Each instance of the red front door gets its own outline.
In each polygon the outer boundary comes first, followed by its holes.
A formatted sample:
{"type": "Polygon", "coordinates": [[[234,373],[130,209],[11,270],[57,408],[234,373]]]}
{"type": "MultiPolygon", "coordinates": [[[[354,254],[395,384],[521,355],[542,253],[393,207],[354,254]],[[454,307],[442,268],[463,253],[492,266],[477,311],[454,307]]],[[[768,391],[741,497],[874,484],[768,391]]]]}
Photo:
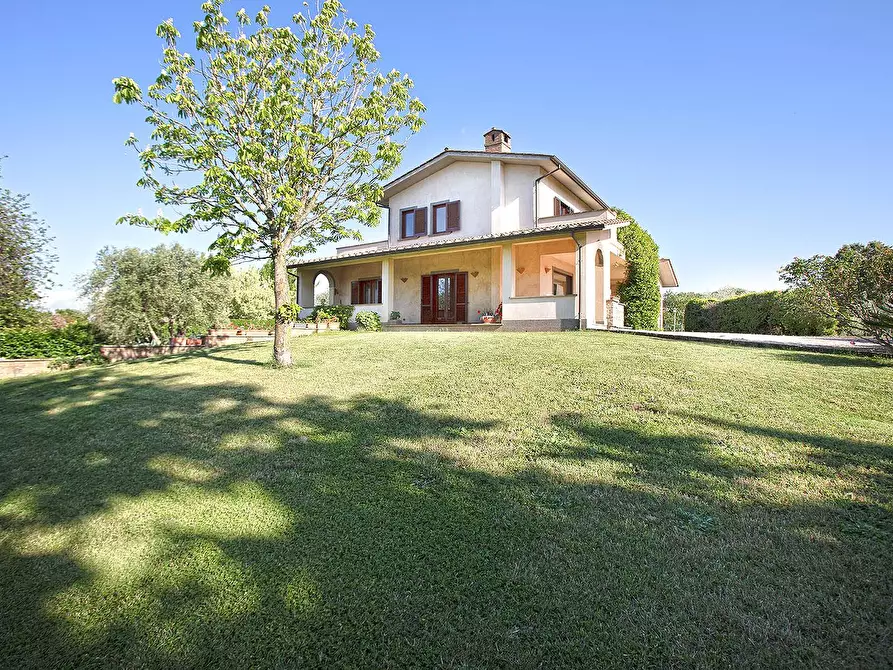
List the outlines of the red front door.
{"type": "Polygon", "coordinates": [[[442,324],[461,323],[465,322],[467,318],[467,273],[453,273],[439,273],[422,276],[421,299],[421,322],[442,324]]]}

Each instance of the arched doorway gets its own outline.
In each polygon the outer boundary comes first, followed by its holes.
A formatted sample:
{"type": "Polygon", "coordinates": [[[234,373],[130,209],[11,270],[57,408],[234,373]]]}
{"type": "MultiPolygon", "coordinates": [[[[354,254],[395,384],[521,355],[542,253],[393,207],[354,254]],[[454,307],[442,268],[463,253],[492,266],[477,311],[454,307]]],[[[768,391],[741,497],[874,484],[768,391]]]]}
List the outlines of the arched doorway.
{"type": "Polygon", "coordinates": [[[313,286],[314,306],[319,305],[333,305],[335,302],[335,282],[333,277],[327,271],[319,271],[314,278],[313,286]]]}

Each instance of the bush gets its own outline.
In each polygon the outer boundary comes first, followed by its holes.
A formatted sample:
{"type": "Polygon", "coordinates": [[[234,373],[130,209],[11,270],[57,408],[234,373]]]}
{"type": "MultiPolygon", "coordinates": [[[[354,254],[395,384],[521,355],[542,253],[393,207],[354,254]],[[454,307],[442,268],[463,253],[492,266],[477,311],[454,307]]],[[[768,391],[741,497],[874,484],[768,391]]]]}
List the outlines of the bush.
{"type": "Polygon", "coordinates": [[[361,311],[356,314],[356,321],[359,327],[364,330],[375,332],[382,330],[381,321],[379,314],[373,311],[361,311]]]}
{"type": "Polygon", "coordinates": [[[325,319],[338,318],[340,329],[347,329],[347,325],[353,316],[354,310],[354,306],[350,305],[317,305],[313,310],[307,322],[316,322],[325,319]]]}
{"type": "Polygon", "coordinates": [[[758,293],[753,293],[718,301],[696,299],[689,302],[685,310],[685,330],[696,332],[720,332],[789,335],[826,335],[835,333],[835,322],[816,313],[808,307],[799,293],[795,291],[770,291],[758,293]]]}
{"type": "Polygon", "coordinates": [[[50,330],[31,328],[10,329],[0,330],[0,358],[16,359],[31,358],[50,358],[68,362],[101,362],[98,351],[98,334],[96,328],[90,324],[74,323],[63,328],[50,330]]]}

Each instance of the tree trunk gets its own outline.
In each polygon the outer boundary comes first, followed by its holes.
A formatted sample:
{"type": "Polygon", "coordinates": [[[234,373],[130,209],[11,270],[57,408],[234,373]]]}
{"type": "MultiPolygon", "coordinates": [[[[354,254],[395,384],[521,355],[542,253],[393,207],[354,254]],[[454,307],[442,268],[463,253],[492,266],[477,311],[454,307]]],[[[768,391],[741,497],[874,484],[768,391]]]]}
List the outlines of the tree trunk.
{"type": "Polygon", "coordinates": [[[153,328],[150,320],[147,315],[146,318],[148,327],[151,337],[151,344],[154,346],[158,346],[160,343],[160,339],[153,328]]]}
{"type": "Polygon", "coordinates": [[[280,249],[273,258],[274,274],[275,308],[276,312],[274,336],[274,359],[276,364],[283,367],[289,367],[292,363],[291,353],[288,343],[291,328],[291,324],[280,315],[280,308],[291,303],[286,264],[285,252],[280,249]]]}

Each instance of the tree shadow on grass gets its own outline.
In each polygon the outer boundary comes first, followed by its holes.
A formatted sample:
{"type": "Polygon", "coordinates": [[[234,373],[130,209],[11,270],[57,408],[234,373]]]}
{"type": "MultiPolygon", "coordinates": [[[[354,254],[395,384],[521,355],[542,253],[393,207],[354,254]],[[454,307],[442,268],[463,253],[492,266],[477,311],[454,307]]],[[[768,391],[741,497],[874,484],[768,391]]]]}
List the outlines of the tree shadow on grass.
{"type": "Polygon", "coordinates": [[[859,367],[882,368],[893,366],[893,358],[885,358],[878,356],[869,356],[853,354],[817,353],[786,351],[775,351],[777,357],[791,362],[825,366],[830,367],[859,367]]]}
{"type": "Polygon", "coordinates": [[[220,386],[193,386],[189,379],[163,368],[152,377],[113,376],[102,370],[5,385],[0,404],[7,441],[0,453],[0,648],[10,666],[149,666],[474,667],[879,664],[890,657],[882,638],[889,583],[882,536],[847,537],[829,526],[816,535],[812,524],[827,518],[827,509],[807,504],[779,521],[776,507],[733,504],[722,485],[762,474],[716,452],[701,436],[666,436],[643,426],[617,428],[572,413],[554,417],[554,428],[578,436],[578,446],[519,443],[524,465],[474,469],[457,456],[457,446],[485,448],[510,428],[393,397],[356,396],[346,400],[319,395],[273,400],[247,381],[220,386]],[[575,480],[556,465],[588,460],[593,469],[575,480]]]}

